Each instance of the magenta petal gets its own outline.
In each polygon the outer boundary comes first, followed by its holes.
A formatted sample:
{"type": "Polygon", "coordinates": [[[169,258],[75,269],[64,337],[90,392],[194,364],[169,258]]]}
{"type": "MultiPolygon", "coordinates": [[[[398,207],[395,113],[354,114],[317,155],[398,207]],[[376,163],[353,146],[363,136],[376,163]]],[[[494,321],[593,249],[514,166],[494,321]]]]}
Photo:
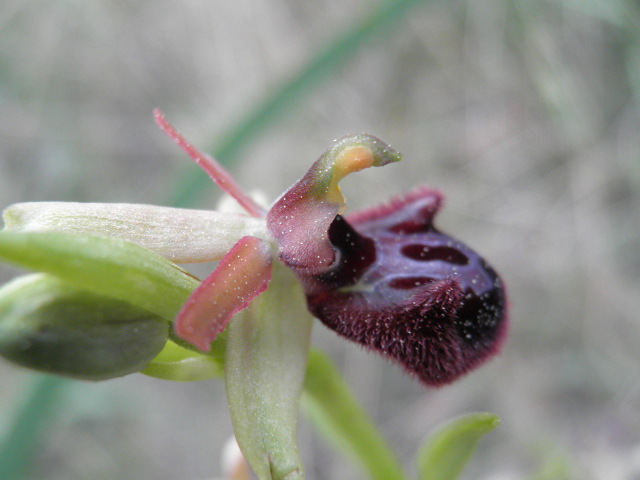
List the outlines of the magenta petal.
{"type": "Polygon", "coordinates": [[[270,231],[278,241],[280,249],[280,258],[286,265],[302,274],[315,274],[328,270],[335,262],[335,252],[328,238],[328,229],[338,212],[338,206],[327,202],[314,200],[289,201],[283,198],[283,202],[271,209],[267,218],[270,231]]]}
{"type": "Polygon", "coordinates": [[[194,146],[169,123],[160,110],[156,109],[154,115],[158,126],[202,168],[222,190],[231,196],[251,215],[258,218],[263,217],[265,213],[262,207],[257,204],[254,200],[243,192],[229,172],[228,172],[212,157],[201,152],[194,146]]]}
{"type": "Polygon", "coordinates": [[[381,166],[400,160],[400,155],[390,147],[371,135],[359,134],[345,137],[339,140],[315,162],[302,179],[295,184],[274,203],[267,216],[267,224],[270,232],[278,242],[280,259],[300,275],[314,275],[329,271],[336,262],[336,251],[329,238],[329,229],[332,222],[346,207],[345,201],[338,184],[346,175],[373,166],[381,166]]]}
{"type": "Polygon", "coordinates": [[[177,335],[204,351],[209,351],[212,342],[224,330],[235,314],[247,307],[254,298],[267,289],[271,278],[272,266],[272,258],[270,246],[266,241],[255,237],[247,236],[240,239],[221,261],[217,269],[196,289],[179,314],[175,326],[177,335]]]}

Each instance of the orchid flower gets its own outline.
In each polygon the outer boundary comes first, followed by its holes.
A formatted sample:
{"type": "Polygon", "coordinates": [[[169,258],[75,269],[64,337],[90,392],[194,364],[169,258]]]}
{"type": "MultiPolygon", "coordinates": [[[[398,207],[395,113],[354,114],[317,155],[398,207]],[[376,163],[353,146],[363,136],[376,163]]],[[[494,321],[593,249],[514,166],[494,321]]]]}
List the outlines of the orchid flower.
{"type": "Polygon", "coordinates": [[[295,273],[304,287],[310,311],[332,330],[395,360],[427,384],[436,385],[450,382],[488,358],[499,348],[506,328],[504,290],[499,276],[481,257],[464,244],[438,231],[432,222],[442,203],[442,195],[437,191],[422,187],[385,205],[343,217],[347,205],[338,184],[347,174],[374,166],[383,166],[401,159],[399,154],[375,137],[363,134],[344,137],[314,163],[306,175],[279,198],[266,213],[238,188],[236,184],[216,162],[197,151],[159,115],[159,124],[228,193],[238,200],[251,216],[265,219],[270,238],[244,237],[230,250],[214,273],[204,281],[182,310],[175,325],[179,336],[206,351],[235,315],[267,288],[275,256],[295,273]]]}
{"type": "Polygon", "coordinates": [[[201,362],[222,354],[232,417],[239,445],[260,478],[303,478],[295,440],[296,404],[303,384],[313,316],[340,335],[390,358],[426,385],[438,386],[451,382],[496,354],[505,338],[507,323],[504,286],[498,274],[471,248],[436,229],[433,222],[444,200],[437,190],[421,187],[380,206],[346,215],[346,202],[338,184],[347,174],[400,161],[400,154],[378,139],[363,133],[338,139],[311,167],[307,173],[267,209],[246,194],[216,160],[197,150],[156,110],[156,123],[245,211],[241,213],[191,210],[143,205],[46,202],[14,204],[4,212],[5,229],[0,235],[0,257],[46,274],[13,282],[0,293],[0,313],[10,320],[0,320],[0,354],[26,366],[82,378],[101,379],[142,370],[153,375],[159,365],[173,357],[201,362]],[[80,301],[91,303],[98,319],[92,323],[107,331],[91,342],[72,325],[56,320],[60,315],[73,317],[80,301]],[[214,271],[201,284],[177,264],[219,261],[214,271]],[[133,358],[122,358],[123,347],[112,347],[126,338],[135,345],[133,358]],[[80,350],[82,358],[105,357],[86,367],[75,355],[80,350]],[[24,314],[38,308],[47,315],[24,314]],[[118,367],[103,367],[118,360],[118,367]],[[167,332],[167,320],[174,326],[167,332]]]}

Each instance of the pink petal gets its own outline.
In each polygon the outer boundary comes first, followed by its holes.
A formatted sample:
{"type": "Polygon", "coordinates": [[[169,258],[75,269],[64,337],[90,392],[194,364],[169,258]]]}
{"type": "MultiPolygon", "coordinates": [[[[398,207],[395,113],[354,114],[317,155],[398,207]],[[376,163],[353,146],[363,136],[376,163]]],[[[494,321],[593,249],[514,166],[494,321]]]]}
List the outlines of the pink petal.
{"type": "Polygon", "coordinates": [[[240,239],[221,261],[217,269],[196,289],[179,314],[175,326],[177,335],[204,351],[209,351],[212,342],[224,330],[235,314],[247,307],[254,298],[267,289],[271,278],[272,260],[270,245],[265,241],[256,237],[247,236],[240,239]]]}
{"type": "Polygon", "coordinates": [[[359,134],[345,137],[339,140],[315,162],[302,179],[291,187],[272,207],[267,216],[268,229],[278,242],[280,259],[291,268],[303,275],[313,275],[327,272],[336,262],[336,252],[328,237],[329,227],[338,214],[347,207],[337,182],[349,174],[373,166],[381,166],[400,160],[400,155],[380,140],[370,135],[359,134]]]}
{"type": "Polygon", "coordinates": [[[264,217],[265,213],[264,209],[257,204],[254,200],[243,192],[229,172],[224,169],[214,158],[201,152],[180,134],[166,119],[160,111],[156,108],[154,115],[157,123],[162,130],[179,146],[207,173],[222,190],[230,195],[251,215],[255,217],[264,217]]]}

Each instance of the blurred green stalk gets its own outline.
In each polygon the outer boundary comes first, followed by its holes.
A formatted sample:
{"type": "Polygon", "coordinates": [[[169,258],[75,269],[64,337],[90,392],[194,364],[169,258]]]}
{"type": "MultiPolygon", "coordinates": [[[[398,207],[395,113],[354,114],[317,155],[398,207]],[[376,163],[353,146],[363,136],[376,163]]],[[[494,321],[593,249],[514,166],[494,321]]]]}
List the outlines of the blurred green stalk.
{"type": "Polygon", "coordinates": [[[33,458],[38,451],[51,417],[55,410],[62,391],[67,384],[67,380],[51,376],[39,375],[33,377],[31,383],[26,393],[24,403],[15,415],[12,422],[9,426],[5,436],[0,442],[0,479],[11,480],[19,480],[28,477],[33,458]]]}
{"type": "MultiPolygon", "coordinates": [[[[223,135],[212,150],[216,159],[224,165],[229,166],[237,158],[241,150],[284,115],[293,105],[330,74],[336,70],[344,61],[355,54],[359,46],[384,31],[406,15],[411,8],[426,2],[428,0],[386,0],[369,16],[344,33],[338,36],[322,48],[292,77],[284,81],[251,110],[246,115],[240,122],[223,135]]],[[[199,168],[191,167],[186,173],[170,200],[169,205],[181,207],[193,206],[210,180],[199,168]]]]}
{"type": "Polygon", "coordinates": [[[327,355],[317,349],[311,349],[302,399],[302,406],[318,431],[322,433],[336,450],[356,461],[372,480],[402,480],[407,478],[398,460],[387,444],[374,423],[355,397],[350,388],[327,355]]]}

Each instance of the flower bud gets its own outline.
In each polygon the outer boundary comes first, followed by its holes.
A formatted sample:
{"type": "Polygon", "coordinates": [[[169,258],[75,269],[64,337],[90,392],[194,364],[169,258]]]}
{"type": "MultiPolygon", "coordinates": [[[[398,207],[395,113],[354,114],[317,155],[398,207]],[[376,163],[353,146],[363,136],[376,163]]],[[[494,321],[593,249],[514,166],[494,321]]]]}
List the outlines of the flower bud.
{"type": "Polygon", "coordinates": [[[0,288],[0,355],[15,363],[38,371],[87,380],[102,380],[121,376],[140,371],[161,351],[168,337],[168,322],[155,314],[125,302],[78,289],[46,274],[35,274],[21,277],[0,288]]]}

